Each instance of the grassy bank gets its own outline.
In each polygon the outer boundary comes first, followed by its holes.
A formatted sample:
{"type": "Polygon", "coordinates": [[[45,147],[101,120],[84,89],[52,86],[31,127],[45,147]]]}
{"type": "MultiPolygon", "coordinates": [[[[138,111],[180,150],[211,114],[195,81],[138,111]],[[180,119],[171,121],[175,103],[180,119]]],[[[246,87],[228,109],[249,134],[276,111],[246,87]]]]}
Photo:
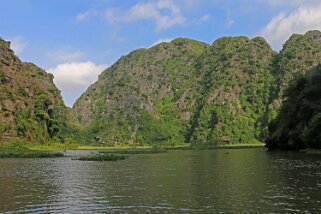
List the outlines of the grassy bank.
{"type": "Polygon", "coordinates": [[[22,144],[7,144],[0,147],[0,151],[50,151],[73,150],[96,150],[117,151],[121,151],[130,153],[131,152],[138,151],[136,152],[142,151],[142,153],[146,151],[151,151],[159,149],[164,150],[189,150],[193,149],[197,150],[216,149],[242,149],[259,148],[263,148],[264,144],[260,143],[250,144],[240,144],[218,145],[193,145],[187,144],[171,146],[167,146],[157,147],[149,145],[142,146],[122,145],[116,146],[94,145],[83,145],[72,143],[74,144],[66,144],[51,142],[47,144],[34,144],[30,143],[22,144]]]}
{"type": "Polygon", "coordinates": [[[0,151],[53,151],[70,150],[77,149],[78,147],[78,145],[74,144],[64,144],[52,142],[46,144],[24,143],[15,143],[5,144],[0,147],[0,151]]]}
{"type": "Polygon", "coordinates": [[[221,149],[247,149],[264,148],[265,144],[261,143],[257,143],[253,144],[236,144],[218,145],[194,145],[193,144],[192,149],[204,150],[221,149]]]}
{"type": "Polygon", "coordinates": [[[0,152],[0,158],[49,158],[64,157],[64,154],[57,152],[32,152],[27,151],[23,152],[0,152]]]}
{"type": "MultiPolygon", "coordinates": [[[[69,150],[99,150],[116,151],[137,150],[153,150],[160,148],[154,146],[148,145],[141,146],[123,145],[112,146],[98,145],[91,145],[71,144],[67,145],[59,143],[52,143],[48,144],[44,144],[42,145],[34,144],[28,144],[24,146],[24,149],[28,150],[39,151],[48,151],[69,150]]],[[[185,144],[187,145],[177,145],[170,147],[159,147],[162,149],[170,150],[173,149],[179,149],[177,150],[184,149],[189,149],[191,148],[189,144],[185,144]]]]}

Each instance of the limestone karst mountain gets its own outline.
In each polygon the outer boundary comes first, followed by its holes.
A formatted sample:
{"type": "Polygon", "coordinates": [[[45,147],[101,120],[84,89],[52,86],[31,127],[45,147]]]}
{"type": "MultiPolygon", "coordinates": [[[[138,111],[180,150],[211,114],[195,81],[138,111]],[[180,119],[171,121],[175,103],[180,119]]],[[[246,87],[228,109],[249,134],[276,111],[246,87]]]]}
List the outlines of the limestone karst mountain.
{"type": "Polygon", "coordinates": [[[14,53],[10,48],[10,43],[0,39],[0,133],[1,141],[11,142],[16,141],[22,142],[26,141],[35,143],[40,142],[47,142],[54,138],[59,138],[60,131],[64,126],[64,122],[67,114],[67,110],[63,102],[59,91],[53,83],[53,75],[47,73],[42,69],[31,63],[27,63],[21,62],[19,58],[14,53]]]}

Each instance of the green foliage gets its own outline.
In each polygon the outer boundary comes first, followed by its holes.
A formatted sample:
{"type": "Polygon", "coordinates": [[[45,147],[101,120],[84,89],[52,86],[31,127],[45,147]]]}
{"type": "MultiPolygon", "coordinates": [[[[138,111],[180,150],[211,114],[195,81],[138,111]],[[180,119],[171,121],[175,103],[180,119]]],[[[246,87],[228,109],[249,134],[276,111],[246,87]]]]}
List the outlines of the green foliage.
{"type": "Polygon", "coordinates": [[[283,96],[283,91],[287,88],[291,81],[309,71],[313,66],[317,66],[321,61],[319,54],[321,51],[321,44],[317,40],[321,35],[320,31],[308,31],[305,35],[301,35],[295,34],[286,42],[283,49],[280,53],[278,57],[277,61],[275,65],[275,70],[279,75],[279,96],[283,96]]]}
{"type": "Polygon", "coordinates": [[[49,158],[64,157],[64,154],[60,153],[46,152],[4,152],[0,152],[0,158],[49,158]]]}
{"type": "Polygon", "coordinates": [[[21,137],[26,137],[26,136],[28,132],[30,127],[32,127],[33,122],[31,116],[31,112],[29,108],[26,107],[22,110],[17,112],[16,115],[15,120],[17,128],[18,136],[21,137]]]}
{"type": "MultiPolygon", "coordinates": [[[[139,126],[136,139],[137,143],[140,145],[148,144],[156,146],[163,145],[170,145],[174,143],[183,143],[183,138],[180,133],[181,129],[180,121],[174,118],[172,118],[166,122],[166,119],[162,118],[156,118],[151,115],[147,112],[143,112],[141,116],[140,126],[139,126]]],[[[164,115],[165,117],[170,115],[164,115]]]]}
{"type": "Polygon", "coordinates": [[[6,78],[1,66],[0,67],[0,83],[5,83],[6,82],[6,78]]]}
{"type": "Polygon", "coordinates": [[[53,103],[45,92],[38,92],[35,97],[35,107],[34,112],[35,116],[39,122],[40,127],[42,125],[44,126],[49,137],[51,139],[58,135],[58,134],[62,128],[62,126],[66,126],[65,125],[58,109],[53,108],[53,103]]]}
{"type": "MultiPolygon", "coordinates": [[[[53,77],[31,63],[25,63],[18,66],[11,63],[5,70],[13,74],[18,69],[21,74],[18,79],[23,83],[30,81],[29,85],[10,88],[4,84],[0,85],[1,106],[3,111],[4,121],[14,117],[14,128],[21,139],[45,144],[49,142],[60,142],[64,145],[72,147],[75,143],[105,146],[124,145],[150,145],[157,147],[189,143],[203,148],[209,146],[248,144],[256,143],[264,140],[269,132],[268,147],[273,148],[298,149],[308,147],[319,148],[319,135],[317,131],[320,127],[319,105],[320,97],[319,83],[321,78],[318,72],[305,76],[309,69],[321,62],[320,32],[315,31],[302,35],[293,35],[279,54],[275,53],[263,38],[225,37],[217,40],[211,46],[193,40],[178,38],[169,43],[161,43],[149,49],[139,49],[123,57],[99,76],[99,80],[86,91],[75,104],[72,112],[68,112],[61,99],[59,90],[52,84],[53,77]],[[32,101],[29,96],[34,91],[39,91],[32,101]],[[286,99],[281,110],[282,100],[284,95],[286,99]],[[287,89],[293,79],[297,80],[287,89]],[[12,111],[12,101],[15,107],[12,111]]],[[[0,66],[0,83],[7,81],[0,66]]],[[[11,54],[11,62],[17,62],[11,54]]]]}
{"type": "Polygon", "coordinates": [[[86,161],[113,161],[124,160],[128,157],[126,156],[121,154],[109,153],[99,153],[95,155],[93,155],[80,157],[75,160],[86,161]]]}
{"type": "Polygon", "coordinates": [[[273,52],[264,40],[260,39],[256,39],[250,40],[244,37],[236,37],[232,38],[223,38],[216,41],[208,52],[201,59],[198,65],[198,69],[202,71],[203,84],[201,84],[198,90],[201,94],[197,99],[198,106],[191,121],[189,130],[186,136],[188,141],[195,144],[226,144],[249,143],[260,141],[265,137],[267,126],[267,106],[269,103],[275,78],[272,73],[269,63],[273,56],[273,52]]]}
{"type": "Polygon", "coordinates": [[[52,103],[48,95],[43,92],[38,92],[35,97],[35,112],[34,112],[36,117],[40,120],[45,120],[49,118],[49,114],[48,113],[49,111],[49,107],[52,103]]]}
{"type": "Polygon", "coordinates": [[[298,77],[294,80],[292,82],[285,92],[285,100],[278,116],[269,126],[269,136],[266,142],[269,149],[274,149],[278,148],[295,150],[307,148],[321,148],[320,132],[321,118],[321,87],[320,83],[321,79],[321,66],[318,67],[305,76],[298,77]]]}
{"type": "Polygon", "coordinates": [[[309,124],[305,129],[303,135],[304,141],[308,147],[313,148],[321,149],[321,131],[320,133],[321,127],[321,112],[315,116],[313,117],[309,123],[309,124]]]}
{"type": "Polygon", "coordinates": [[[108,151],[104,151],[100,152],[101,154],[110,153],[126,154],[128,155],[145,154],[152,154],[167,153],[168,151],[164,149],[160,149],[162,148],[155,146],[151,149],[134,149],[122,150],[108,151]]]}
{"type": "Polygon", "coordinates": [[[0,120],[6,127],[4,132],[5,138],[4,146],[19,144],[23,145],[27,143],[40,144],[44,144],[53,141],[61,142],[61,131],[67,122],[66,117],[66,110],[59,92],[53,83],[53,75],[47,73],[42,69],[31,63],[22,63],[10,48],[9,43],[0,39],[0,54],[1,58],[0,67],[0,120]]]}

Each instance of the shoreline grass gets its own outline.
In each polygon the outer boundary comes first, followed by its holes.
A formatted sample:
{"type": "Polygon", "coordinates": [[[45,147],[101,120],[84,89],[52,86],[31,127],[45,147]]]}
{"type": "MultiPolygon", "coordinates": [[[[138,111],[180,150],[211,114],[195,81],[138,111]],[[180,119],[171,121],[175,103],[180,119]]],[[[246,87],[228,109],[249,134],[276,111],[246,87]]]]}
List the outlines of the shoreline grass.
{"type": "Polygon", "coordinates": [[[21,152],[1,152],[0,150],[0,158],[51,158],[64,157],[64,154],[63,154],[59,152],[31,152],[27,151],[21,152]]]}
{"type": "Polygon", "coordinates": [[[168,150],[160,148],[155,149],[155,148],[151,149],[135,149],[117,150],[111,150],[101,151],[98,153],[103,154],[117,154],[115,153],[122,154],[130,155],[143,154],[152,154],[167,153],[168,151],[168,150]]]}
{"type": "Polygon", "coordinates": [[[10,144],[0,147],[0,152],[3,151],[52,151],[75,150],[91,150],[114,151],[121,151],[125,153],[127,152],[129,153],[133,151],[142,150],[146,150],[150,151],[157,150],[164,150],[168,151],[175,150],[202,150],[223,149],[242,149],[261,148],[265,148],[263,143],[257,144],[259,143],[251,144],[240,144],[218,145],[201,145],[183,144],[171,146],[167,146],[157,147],[149,145],[140,146],[122,145],[116,146],[94,145],[67,144],[58,143],[38,144],[33,144],[29,143],[31,144],[17,145],[10,144]]]}
{"type": "Polygon", "coordinates": [[[112,153],[97,153],[99,154],[84,156],[78,157],[72,160],[87,161],[113,161],[124,160],[129,157],[122,154],[112,153]]]}
{"type": "Polygon", "coordinates": [[[252,149],[265,148],[265,144],[261,143],[260,144],[256,143],[254,144],[236,144],[218,145],[199,145],[193,146],[192,145],[193,149],[200,150],[207,150],[224,149],[252,149]]]}

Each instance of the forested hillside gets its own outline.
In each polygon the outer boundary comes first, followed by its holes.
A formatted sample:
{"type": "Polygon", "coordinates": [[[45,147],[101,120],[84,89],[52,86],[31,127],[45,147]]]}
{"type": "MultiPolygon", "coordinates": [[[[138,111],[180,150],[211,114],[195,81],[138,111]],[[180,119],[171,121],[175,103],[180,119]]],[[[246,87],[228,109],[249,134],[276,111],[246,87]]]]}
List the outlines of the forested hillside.
{"type": "Polygon", "coordinates": [[[266,134],[269,114],[268,107],[274,87],[275,77],[271,68],[272,59],[276,54],[263,38],[249,39],[245,37],[226,37],[215,41],[211,46],[195,41],[187,39],[177,39],[169,43],[163,43],[149,49],[137,50],[122,58],[100,76],[98,81],[89,88],[75,104],[74,109],[80,122],[89,129],[88,134],[90,138],[111,144],[151,144],[168,144],[191,143],[195,144],[252,143],[264,140],[266,134]]]}
{"type": "Polygon", "coordinates": [[[194,85],[193,89],[196,93],[196,107],[190,122],[190,126],[186,135],[187,142],[198,144],[246,143],[254,143],[260,140],[263,140],[266,134],[269,113],[267,107],[269,103],[275,81],[272,70],[270,66],[272,60],[275,55],[271,48],[263,38],[259,38],[249,39],[245,37],[227,37],[216,40],[213,44],[200,60],[196,67],[201,78],[197,85],[194,85]]]}
{"type": "Polygon", "coordinates": [[[209,47],[206,44],[188,39],[177,39],[169,43],[163,43],[155,46],[149,49],[143,49],[137,50],[122,58],[100,75],[99,80],[88,89],[74,105],[74,110],[81,123],[89,129],[88,134],[91,138],[98,138],[103,142],[111,144],[119,144],[180,143],[185,143],[184,137],[195,108],[197,96],[197,91],[191,90],[201,77],[200,71],[196,68],[197,63],[209,47]]]}
{"type": "Polygon", "coordinates": [[[61,140],[61,132],[64,128],[67,115],[67,110],[63,102],[59,91],[53,83],[53,75],[47,73],[42,69],[31,63],[27,63],[21,62],[19,58],[15,56],[14,52],[10,48],[10,43],[0,39],[0,139],[1,142],[17,142],[21,143],[25,142],[44,143],[53,140],[61,140]]]}
{"type": "Polygon", "coordinates": [[[278,116],[270,125],[270,133],[267,141],[267,147],[272,150],[277,148],[291,150],[295,150],[309,148],[321,148],[321,66],[319,65],[307,74],[296,78],[292,83],[285,91],[285,100],[278,116]]]}
{"type": "Polygon", "coordinates": [[[321,130],[318,126],[317,116],[320,111],[320,100],[321,90],[320,73],[321,53],[321,33],[318,31],[311,31],[303,35],[294,34],[285,44],[283,49],[277,57],[274,63],[274,67],[278,75],[278,88],[277,93],[273,102],[274,106],[274,114],[278,113],[275,109],[282,108],[276,119],[270,124],[268,137],[266,141],[268,149],[289,149],[293,150],[302,149],[309,147],[320,147],[320,138],[318,134],[321,130]]]}
{"type": "Polygon", "coordinates": [[[113,65],[101,74],[97,82],[90,86],[87,90],[76,102],[72,110],[65,107],[59,91],[53,83],[53,76],[30,63],[23,63],[16,57],[6,41],[0,39],[0,128],[1,138],[12,140],[16,139],[40,143],[52,140],[62,142],[68,137],[79,143],[113,145],[172,145],[189,143],[193,145],[210,146],[226,144],[247,144],[264,142],[266,138],[268,148],[297,149],[319,146],[313,139],[317,133],[319,113],[318,95],[320,91],[318,86],[321,58],[321,32],[312,30],[304,35],[292,35],[279,53],[275,52],[263,38],[231,37],[224,37],[217,40],[211,45],[189,39],[178,38],[168,43],[162,43],[147,49],[138,49],[121,58],[113,65]]]}
{"type": "Polygon", "coordinates": [[[133,52],[123,57],[100,76],[99,80],[86,91],[75,104],[73,108],[80,122],[87,127],[87,137],[113,145],[118,144],[172,144],[187,143],[207,145],[230,144],[263,142],[266,138],[268,133],[268,125],[278,114],[284,100],[284,92],[292,80],[303,74],[321,62],[321,33],[317,31],[311,31],[303,35],[293,34],[279,53],[274,52],[269,45],[263,38],[225,37],[219,39],[210,45],[187,39],[177,39],[169,43],[163,43],[148,49],[141,49],[133,52]]]}

